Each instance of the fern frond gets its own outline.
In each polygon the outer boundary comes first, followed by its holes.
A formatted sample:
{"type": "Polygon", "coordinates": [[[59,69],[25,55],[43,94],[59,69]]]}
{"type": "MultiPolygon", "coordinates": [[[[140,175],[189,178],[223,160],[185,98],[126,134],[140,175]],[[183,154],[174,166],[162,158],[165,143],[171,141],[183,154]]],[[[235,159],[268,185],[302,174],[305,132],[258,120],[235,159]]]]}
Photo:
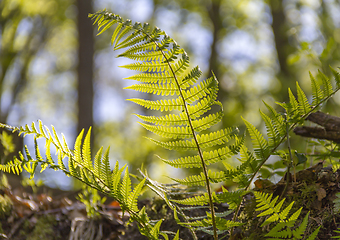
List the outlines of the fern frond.
{"type": "Polygon", "coordinates": [[[152,116],[145,116],[137,114],[135,114],[136,116],[145,122],[152,123],[158,125],[168,126],[173,125],[187,125],[188,120],[186,115],[183,113],[182,113],[178,115],[176,114],[170,114],[163,116],[158,117],[152,116]]]}
{"type": "Polygon", "coordinates": [[[200,132],[205,130],[209,128],[219,122],[220,122],[223,116],[223,111],[219,111],[219,112],[213,114],[209,114],[209,115],[200,119],[192,121],[192,125],[194,129],[196,132],[200,132]]]}
{"type": "Polygon", "coordinates": [[[254,150],[256,154],[259,159],[266,159],[266,158],[268,155],[268,143],[264,138],[262,134],[250,123],[244,119],[242,118],[245,123],[249,133],[252,139],[254,150]]]}
{"type": "Polygon", "coordinates": [[[275,128],[281,136],[281,137],[286,135],[286,126],[284,118],[281,114],[276,111],[275,110],[274,108],[265,102],[264,101],[265,106],[266,106],[270,113],[270,118],[272,121],[275,128]]]}
{"type": "Polygon", "coordinates": [[[93,167],[91,159],[91,148],[90,144],[91,138],[91,127],[90,127],[86,135],[83,143],[82,154],[82,160],[83,160],[85,165],[88,169],[93,170],[93,167]]]}
{"type": "Polygon", "coordinates": [[[189,198],[178,200],[172,200],[170,201],[174,202],[185,205],[196,206],[202,206],[208,204],[209,200],[207,193],[205,193],[205,194],[197,196],[196,196],[189,198]]]}
{"type": "Polygon", "coordinates": [[[308,102],[307,98],[305,94],[300,87],[298,83],[296,83],[297,92],[298,102],[300,113],[301,115],[305,115],[309,113],[311,110],[311,108],[308,102]]]}
{"type": "Polygon", "coordinates": [[[323,97],[323,93],[322,91],[319,83],[309,71],[310,78],[311,80],[312,94],[313,98],[312,105],[314,106],[321,101],[323,97]]]}
{"type": "Polygon", "coordinates": [[[190,71],[188,74],[184,76],[179,79],[178,80],[179,84],[181,89],[185,89],[197,82],[197,81],[202,74],[202,73],[197,65],[196,67],[191,70],[190,71]]]}
{"type": "Polygon", "coordinates": [[[332,94],[333,90],[333,89],[330,79],[319,70],[318,71],[318,76],[320,77],[323,84],[323,92],[325,96],[328,96],[332,94]]]}
{"type": "Polygon", "coordinates": [[[151,138],[147,138],[156,144],[166,149],[173,150],[181,151],[196,150],[197,148],[196,144],[192,139],[191,141],[187,140],[181,140],[165,142],[156,140],[151,138]]]}
{"type": "Polygon", "coordinates": [[[168,99],[170,100],[165,99],[153,101],[135,98],[133,99],[127,99],[127,100],[135,103],[144,107],[145,108],[152,110],[158,110],[162,112],[165,111],[169,111],[178,110],[182,111],[183,105],[183,103],[181,98],[173,99],[168,99]]]}
{"type": "Polygon", "coordinates": [[[337,89],[340,89],[340,73],[335,70],[331,67],[330,68],[332,73],[335,79],[337,89]]]}
{"type": "Polygon", "coordinates": [[[203,173],[202,171],[200,175],[192,175],[185,178],[186,179],[170,178],[174,181],[179,183],[183,185],[192,186],[205,186],[206,181],[203,173]]]}
{"type": "Polygon", "coordinates": [[[171,83],[172,84],[166,84],[162,85],[158,84],[140,84],[132,85],[128,87],[124,88],[125,89],[129,89],[134,90],[139,92],[152,93],[150,94],[165,96],[177,94],[176,95],[180,94],[178,89],[175,85],[171,83]]]}
{"type": "Polygon", "coordinates": [[[265,114],[261,111],[260,112],[261,116],[265,123],[269,140],[268,144],[269,144],[270,147],[277,145],[280,139],[280,136],[278,131],[272,122],[272,121],[269,116],[265,114]]]}
{"type": "Polygon", "coordinates": [[[172,83],[174,78],[171,74],[170,72],[166,71],[165,72],[147,73],[143,73],[137,74],[123,79],[125,79],[134,80],[145,83],[157,83],[161,84],[172,83]]]}
{"type": "Polygon", "coordinates": [[[22,167],[23,165],[22,161],[21,161],[16,158],[14,158],[14,160],[7,162],[5,165],[1,164],[0,165],[0,171],[6,172],[9,173],[13,173],[18,175],[23,171],[22,167]]]}
{"type": "MultiPolygon", "coordinates": [[[[207,151],[203,151],[203,153],[202,153],[204,161],[207,166],[214,163],[219,162],[226,159],[235,154],[235,151],[229,147],[225,146],[227,147],[223,147],[216,149],[218,150],[207,151]]],[[[195,156],[191,156],[183,157],[173,160],[168,160],[162,159],[164,162],[174,167],[179,168],[199,168],[202,166],[200,157],[201,156],[197,155],[195,156]]]]}
{"type": "Polygon", "coordinates": [[[177,139],[190,138],[192,134],[189,128],[190,127],[169,127],[157,126],[144,123],[140,123],[144,128],[162,137],[169,138],[177,139]]]}
{"type": "Polygon", "coordinates": [[[204,81],[200,82],[198,85],[193,87],[188,90],[183,91],[183,96],[186,102],[190,104],[197,100],[206,96],[211,93],[211,87],[215,87],[217,83],[217,81],[214,77],[210,77],[204,81]]]}
{"type": "Polygon", "coordinates": [[[139,197],[143,187],[145,183],[145,179],[143,179],[143,180],[139,182],[137,186],[133,189],[133,191],[128,197],[128,203],[127,201],[128,208],[136,212],[138,211],[137,203],[138,197],[139,197]]]}
{"type": "Polygon", "coordinates": [[[239,204],[241,203],[242,199],[243,196],[248,193],[248,191],[240,190],[232,192],[230,192],[224,188],[222,186],[222,193],[216,195],[218,200],[217,202],[220,203],[226,203],[228,204],[230,209],[236,209],[239,204]]]}
{"type": "Polygon", "coordinates": [[[211,132],[208,134],[198,134],[197,136],[197,140],[201,148],[204,149],[210,147],[227,143],[231,139],[235,136],[238,131],[238,130],[236,127],[235,129],[231,128],[226,128],[228,129],[223,129],[218,131],[212,132],[211,132]]]}

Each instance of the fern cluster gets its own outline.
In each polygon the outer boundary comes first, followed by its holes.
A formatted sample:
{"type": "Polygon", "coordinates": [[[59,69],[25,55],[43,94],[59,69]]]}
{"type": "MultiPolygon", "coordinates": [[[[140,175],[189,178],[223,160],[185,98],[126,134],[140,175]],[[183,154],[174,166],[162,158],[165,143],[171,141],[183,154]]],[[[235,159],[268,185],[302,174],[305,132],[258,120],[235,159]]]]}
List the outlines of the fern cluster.
{"type": "MultiPolygon", "coordinates": [[[[186,151],[186,155],[177,159],[160,159],[175,168],[198,168],[201,174],[188,176],[183,179],[171,178],[178,183],[174,185],[160,184],[150,179],[147,174],[142,172],[143,177],[133,190],[127,166],[120,168],[117,162],[112,171],[109,165],[109,148],[105,152],[102,147],[91,161],[90,130],[83,141],[83,132],[78,136],[73,151],[68,148],[64,136],[61,140],[52,126],[52,132],[39,121],[38,131],[34,125],[17,128],[1,124],[0,127],[9,128],[22,134],[35,134],[35,158],[25,149],[26,155],[0,166],[0,170],[20,173],[24,167],[33,178],[37,165],[41,163],[42,171],[47,167],[63,171],[67,174],[78,179],[93,188],[115,198],[120,204],[123,210],[129,213],[132,221],[137,221],[142,234],[152,239],[157,239],[161,236],[168,240],[168,233],[160,231],[161,220],[154,222],[149,219],[144,208],[138,210],[137,199],[145,184],[162,197],[173,211],[178,224],[188,227],[192,232],[193,238],[197,238],[194,232],[201,230],[213,235],[214,239],[218,239],[218,235],[232,232],[233,228],[242,225],[237,219],[243,196],[249,192],[251,184],[271,155],[279,155],[277,151],[279,146],[286,141],[289,143],[289,132],[338,91],[340,87],[340,74],[332,69],[336,84],[333,87],[330,79],[320,72],[316,78],[311,75],[312,103],[309,103],[305,93],[297,84],[297,98],[289,88],[289,103],[277,103],[283,108],[284,114],[277,112],[270,104],[264,103],[270,114],[259,111],[267,129],[266,137],[248,121],[243,119],[252,140],[252,145],[249,149],[245,144],[244,135],[239,135],[236,128],[221,129],[217,130],[215,125],[220,122],[223,116],[223,105],[217,100],[218,82],[215,76],[199,81],[202,74],[197,66],[189,70],[189,58],[185,51],[171,38],[158,28],[152,28],[147,24],[136,23],[132,24],[130,20],[125,21],[119,16],[103,10],[90,16],[98,26],[100,35],[116,23],[111,40],[114,50],[125,49],[119,56],[131,59],[133,63],[121,66],[139,73],[127,78],[140,82],[126,88],[148,94],[153,99],[134,98],[129,100],[147,109],[154,110],[156,114],[148,116],[136,114],[144,128],[159,136],[149,139],[158,145],[169,150],[186,151]],[[178,184],[189,186],[204,186],[207,192],[182,199],[173,197],[182,191],[178,184]],[[211,183],[222,183],[230,179],[238,183],[238,191],[230,192],[223,188],[221,193],[216,193],[211,190],[211,183]],[[186,215],[185,210],[208,206],[210,211],[199,218],[193,218],[186,215]],[[218,203],[228,203],[230,208],[235,213],[232,221],[224,219],[231,211],[216,213],[214,207],[218,203]],[[45,159],[40,155],[37,138],[46,138],[46,147],[45,159]],[[226,162],[234,155],[241,162],[237,167],[233,167],[226,162]],[[226,169],[216,172],[209,166],[222,162],[226,169]],[[50,153],[51,146],[55,147],[58,159],[57,164],[53,161],[50,153]]],[[[307,214],[299,228],[292,228],[300,213],[301,209],[287,218],[292,203],[280,213],[284,200],[277,203],[277,199],[262,193],[253,192],[260,203],[257,210],[267,210],[259,216],[271,215],[265,222],[279,221],[267,236],[284,239],[292,236],[298,239],[302,237],[308,218],[307,214]]],[[[316,238],[317,230],[308,239],[316,238]]],[[[178,231],[175,235],[174,239],[179,239],[178,231]]],[[[292,152],[289,146],[288,153],[292,152]]]]}
{"type": "MultiPolygon", "coordinates": [[[[91,128],[84,137],[84,130],[79,134],[75,142],[74,149],[71,150],[67,144],[64,136],[60,139],[52,125],[52,131],[39,121],[38,129],[33,122],[31,126],[26,125],[23,127],[13,127],[0,123],[0,127],[9,129],[21,135],[25,135],[30,134],[34,135],[34,140],[35,158],[30,152],[26,145],[25,150],[26,157],[20,153],[20,159],[15,159],[9,162],[5,165],[0,165],[0,171],[17,173],[21,173],[24,169],[29,173],[31,178],[33,178],[38,166],[42,166],[40,172],[43,172],[47,167],[56,170],[61,170],[67,175],[79,180],[88,186],[116,199],[119,203],[123,211],[129,212],[130,217],[130,221],[134,221],[139,222],[140,232],[151,239],[159,239],[159,235],[166,236],[168,235],[160,231],[159,227],[162,221],[162,219],[156,223],[150,222],[144,207],[138,210],[137,201],[146,180],[141,180],[132,190],[131,178],[129,174],[127,166],[119,167],[118,160],[112,171],[109,162],[109,147],[103,152],[103,147],[98,150],[93,160],[91,158],[91,146],[90,148],[91,128]],[[44,158],[40,152],[37,139],[44,138],[46,151],[44,158]],[[52,158],[51,151],[53,145],[57,156],[57,164],[52,158]]],[[[178,233],[173,239],[178,239],[178,233]]]]}
{"type": "MultiPolygon", "coordinates": [[[[291,202],[287,207],[282,210],[281,208],[285,201],[284,199],[277,203],[279,196],[275,197],[272,201],[273,194],[263,193],[254,191],[254,194],[258,202],[256,211],[263,211],[256,217],[269,216],[262,224],[261,227],[262,227],[274,222],[278,222],[265,236],[270,238],[266,239],[302,239],[304,235],[307,226],[309,213],[305,216],[303,220],[299,226],[295,226],[295,223],[301,213],[302,207],[295,212],[288,218],[288,214],[293,206],[294,202],[291,202]]],[[[315,239],[321,227],[320,225],[307,239],[308,240],[315,239]]]]}

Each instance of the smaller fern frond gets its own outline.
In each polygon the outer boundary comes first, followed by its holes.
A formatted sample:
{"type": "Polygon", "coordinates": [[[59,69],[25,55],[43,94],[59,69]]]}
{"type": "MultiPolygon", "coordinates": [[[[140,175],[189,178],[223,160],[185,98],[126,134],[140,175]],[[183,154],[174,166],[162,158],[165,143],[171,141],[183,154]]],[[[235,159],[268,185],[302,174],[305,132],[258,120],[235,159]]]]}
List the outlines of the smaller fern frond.
{"type": "Polygon", "coordinates": [[[325,96],[328,96],[332,94],[333,90],[333,89],[330,79],[324,74],[319,70],[318,71],[318,76],[321,80],[323,84],[322,83],[323,87],[323,92],[325,96]]]}
{"type": "MultiPolygon", "coordinates": [[[[257,215],[258,217],[263,216],[270,216],[262,223],[261,227],[273,222],[277,222],[275,226],[264,236],[269,237],[273,237],[267,239],[302,239],[306,229],[308,221],[309,211],[305,217],[300,225],[295,227],[295,223],[299,216],[301,212],[302,208],[293,213],[288,220],[287,217],[294,203],[295,202],[291,202],[286,208],[281,211],[281,208],[285,200],[284,199],[277,203],[278,196],[272,200],[273,194],[263,193],[254,191],[254,194],[257,201],[258,202],[256,211],[265,211],[257,215]]],[[[315,239],[320,228],[319,227],[310,235],[308,239],[315,239]]]]}
{"type": "Polygon", "coordinates": [[[138,208],[137,203],[138,197],[139,197],[143,187],[145,183],[145,179],[143,179],[143,180],[139,182],[137,186],[134,188],[132,193],[129,193],[128,200],[127,204],[129,209],[131,209],[133,211],[138,212],[138,208]]]}
{"type": "Polygon", "coordinates": [[[14,160],[9,161],[4,165],[0,164],[0,171],[6,172],[9,173],[13,173],[19,175],[23,170],[23,162],[19,160],[15,157],[14,160]]]}
{"type": "Polygon", "coordinates": [[[280,136],[278,131],[272,122],[272,121],[269,116],[265,114],[261,111],[260,112],[261,116],[265,123],[269,140],[268,143],[270,147],[276,146],[278,143],[280,139],[280,136]]]}
{"type": "Polygon", "coordinates": [[[308,100],[305,94],[301,88],[300,87],[297,81],[296,84],[297,92],[298,102],[300,113],[301,115],[305,115],[309,113],[311,110],[311,108],[308,102],[308,100]]]}
{"type": "Polygon", "coordinates": [[[335,79],[336,84],[336,88],[339,89],[340,89],[340,73],[332,68],[331,66],[330,68],[332,73],[335,79]]]}
{"type": "Polygon", "coordinates": [[[246,125],[247,128],[250,135],[251,136],[254,149],[255,152],[257,156],[260,160],[265,159],[267,158],[268,154],[268,143],[264,138],[262,134],[250,123],[244,119],[242,117],[242,119],[246,125]]]}
{"type": "Polygon", "coordinates": [[[310,79],[311,79],[312,95],[313,96],[312,105],[314,106],[321,101],[323,97],[323,93],[322,91],[319,83],[309,71],[310,79]]]}

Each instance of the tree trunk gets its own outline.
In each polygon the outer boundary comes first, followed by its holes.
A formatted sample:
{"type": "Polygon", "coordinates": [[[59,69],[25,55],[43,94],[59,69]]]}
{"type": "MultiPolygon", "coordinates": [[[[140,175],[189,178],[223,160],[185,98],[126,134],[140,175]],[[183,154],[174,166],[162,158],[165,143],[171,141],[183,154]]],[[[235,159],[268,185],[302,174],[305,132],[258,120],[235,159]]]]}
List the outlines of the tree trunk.
{"type": "MultiPolygon", "coordinates": [[[[282,1],[275,0],[269,1],[271,9],[272,17],[272,26],[276,48],[278,60],[279,65],[280,69],[278,76],[282,84],[282,89],[287,89],[287,88],[295,85],[295,76],[291,72],[287,63],[287,59],[290,54],[294,52],[294,47],[290,45],[289,39],[287,34],[288,28],[286,24],[286,19],[285,15],[282,1]]],[[[288,99],[287,93],[282,101],[288,99]]]]}
{"type": "MultiPolygon", "coordinates": [[[[77,135],[84,128],[86,132],[90,126],[93,126],[93,67],[94,45],[93,29],[91,21],[88,17],[88,13],[92,13],[92,0],[77,0],[78,12],[78,37],[79,41],[78,56],[78,66],[77,70],[78,74],[78,118],[77,135]]],[[[93,136],[92,141],[93,143],[93,136]]]]}

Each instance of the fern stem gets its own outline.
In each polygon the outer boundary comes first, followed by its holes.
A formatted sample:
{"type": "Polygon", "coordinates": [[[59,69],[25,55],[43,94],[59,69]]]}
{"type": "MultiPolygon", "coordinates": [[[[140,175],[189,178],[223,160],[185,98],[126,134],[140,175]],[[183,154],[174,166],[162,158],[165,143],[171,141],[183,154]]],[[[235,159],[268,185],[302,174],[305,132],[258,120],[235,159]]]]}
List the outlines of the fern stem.
{"type": "MultiPolygon", "coordinates": [[[[292,157],[290,141],[289,134],[290,129],[289,129],[287,121],[287,116],[285,116],[286,118],[286,134],[289,156],[289,157],[290,162],[287,169],[287,179],[288,178],[289,171],[292,164],[293,166],[293,174],[294,182],[296,182],[296,172],[295,165],[293,161],[293,157],[292,157]]],[[[289,181],[288,180],[288,179],[287,180],[287,182],[286,186],[284,190],[286,189],[289,181]]],[[[283,192],[284,194],[284,191],[283,192]]]]}
{"type": "Polygon", "coordinates": [[[198,141],[197,138],[190,116],[186,101],[177,78],[176,74],[169,61],[157,42],[151,38],[151,36],[144,32],[144,34],[150,38],[158,48],[159,50],[162,54],[166,61],[173,76],[181,98],[183,102],[183,106],[188,120],[189,126],[193,136],[193,138],[197,147],[198,152],[202,165],[203,172],[205,177],[206,187],[208,193],[209,203],[211,214],[211,219],[213,227],[213,232],[214,240],[218,240],[217,229],[215,217],[215,213],[214,206],[212,198],[212,192],[206,164],[204,161],[203,154],[198,141]]]}

